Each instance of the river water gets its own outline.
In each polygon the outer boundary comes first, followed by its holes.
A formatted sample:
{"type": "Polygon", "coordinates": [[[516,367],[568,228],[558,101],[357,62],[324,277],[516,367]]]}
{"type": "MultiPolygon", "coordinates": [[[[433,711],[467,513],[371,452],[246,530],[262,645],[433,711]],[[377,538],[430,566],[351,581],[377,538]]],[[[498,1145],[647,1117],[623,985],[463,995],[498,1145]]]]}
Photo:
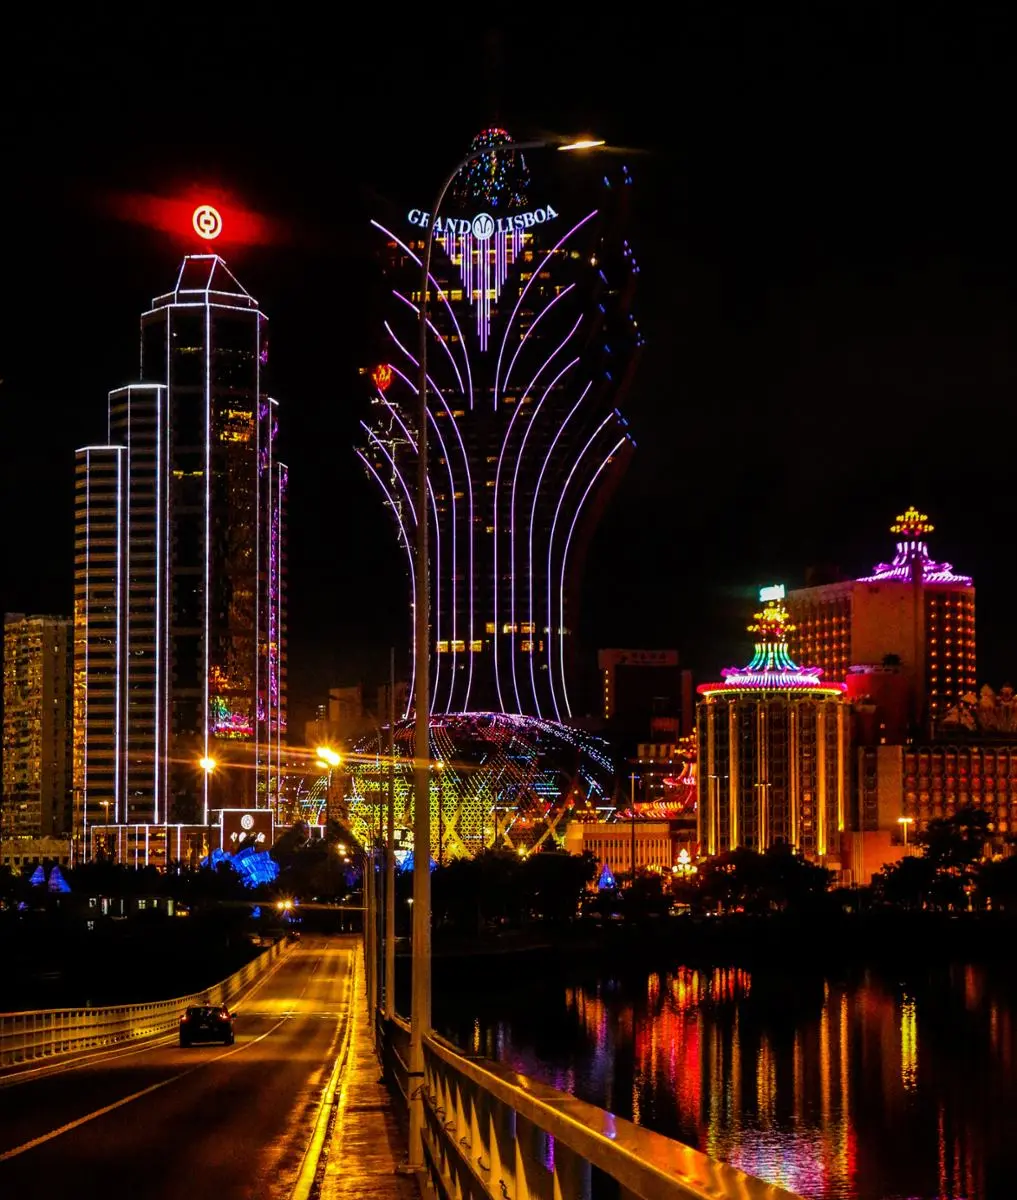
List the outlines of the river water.
{"type": "Polygon", "coordinates": [[[510,989],[492,984],[435,992],[435,1026],[470,1052],[501,1060],[516,1069],[814,1200],[988,1200],[1017,1197],[1017,966],[960,964],[896,974],[885,969],[859,969],[837,977],[683,967],[598,978],[531,971],[510,989]]]}

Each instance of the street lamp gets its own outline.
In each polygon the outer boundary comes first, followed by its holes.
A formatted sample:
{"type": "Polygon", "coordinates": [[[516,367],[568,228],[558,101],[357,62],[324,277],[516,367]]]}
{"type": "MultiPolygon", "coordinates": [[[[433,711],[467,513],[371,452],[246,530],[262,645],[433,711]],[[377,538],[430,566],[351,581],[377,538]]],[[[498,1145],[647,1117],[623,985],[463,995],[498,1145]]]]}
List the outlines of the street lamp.
{"type": "Polygon", "coordinates": [[[212,856],[212,811],[209,800],[212,777],[218,765],[215,759],[206,755],[199,759],[198,766],[204,773],[204,799],[207,845],[207,853],[209,870],[213,869],[212,856]]]}
{"type": "Polygon", "coordinates": [[[424,1072],[423,1038],[431,1029],[430,922],[430,815],[429,811],[430,759],[429,599],[427,346],[428,342],[428,298],[435,225],[447,193],[460,171],[475,160],[502,153],[510,154],[539,149],[579,151],[603,145],[603,141],[585,138],[572,141],[543,139],[472,149],[457,162],[439,189],[427,225],[421,267],[420,301],[418,307],[418,352],[417,419],[418,461],[416,500],[416,520],[414,630],[415,709],[413,849],[414,847],[411,1009],[409,1059],[409,1074],[412,1100],[410,1106],[409,1166],[423,1167],[424,1108],[421,1089],[424,1072]]]}
{"type": "Polygon", "coordinates": [[[898,824],[901,826],[903,835],[903,844],[906,848],[908,844],[908,829],[910,825],[914,823],[914,818],[906,816],[902,816],[898,818],[898,824]]]}

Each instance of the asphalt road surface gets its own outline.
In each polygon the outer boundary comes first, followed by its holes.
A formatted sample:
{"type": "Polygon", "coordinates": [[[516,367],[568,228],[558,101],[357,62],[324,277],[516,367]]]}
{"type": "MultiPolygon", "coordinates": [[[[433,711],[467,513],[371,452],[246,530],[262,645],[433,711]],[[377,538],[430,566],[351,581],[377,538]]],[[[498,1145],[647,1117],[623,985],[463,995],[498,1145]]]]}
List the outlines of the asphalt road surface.
{"type": "Polygon", "coordinates": [[[223,1200],[288,1197],[312,1134],[321,1094],[331,1072],[345,1015],[354,939],[306,937],[269,975],[231,1006],[237,1009],[235,1046],[205,1045],[179,1049],[176,1035],[108,1051],[0,1077],[0,1198],[67,1197],[71,1200],[223,1200]]]}

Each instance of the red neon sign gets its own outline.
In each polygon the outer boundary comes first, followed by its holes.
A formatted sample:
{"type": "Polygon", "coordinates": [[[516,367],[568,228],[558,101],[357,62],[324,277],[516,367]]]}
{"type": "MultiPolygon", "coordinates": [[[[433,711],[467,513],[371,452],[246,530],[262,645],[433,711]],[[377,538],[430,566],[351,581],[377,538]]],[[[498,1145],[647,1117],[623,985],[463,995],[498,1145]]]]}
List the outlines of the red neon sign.
{"type": "Polygon", "coordinates": [[[222,218],[218,210],[210,204],[202,204],[195,208],[192,217],[192,226],[197,235],[206,240],[212,240],[218,237],[222,231],[222,218]]]}
{"type": "Polygon", "coordinates": [[[380,392],[386,392],[392,384],[393,372],[391,366],[384,364],[379,364],[372,373],[371,379],[380,392]]]}

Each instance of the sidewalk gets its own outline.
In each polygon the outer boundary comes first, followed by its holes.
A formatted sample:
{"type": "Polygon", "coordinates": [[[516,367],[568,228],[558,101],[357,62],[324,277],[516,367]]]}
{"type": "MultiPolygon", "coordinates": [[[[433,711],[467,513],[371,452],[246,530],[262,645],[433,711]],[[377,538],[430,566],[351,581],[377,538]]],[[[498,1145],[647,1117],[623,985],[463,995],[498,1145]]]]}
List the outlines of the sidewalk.
{"type": "Polygon", "coordinates": [[[338,1113],[320,1191],[320,1200],[381,1200],[421,1200],[414,1176],[395,1173],[397,1165],[406,1161],[406,1139],[398,1120],[396,1107],[386,1087],[380,1082],[381,1068],[374,1051],[367,1009],[365,975],[360,952],[354,993],[351,999],[351,1041],[348,1061],[341,1085],[338,1113]]]}

